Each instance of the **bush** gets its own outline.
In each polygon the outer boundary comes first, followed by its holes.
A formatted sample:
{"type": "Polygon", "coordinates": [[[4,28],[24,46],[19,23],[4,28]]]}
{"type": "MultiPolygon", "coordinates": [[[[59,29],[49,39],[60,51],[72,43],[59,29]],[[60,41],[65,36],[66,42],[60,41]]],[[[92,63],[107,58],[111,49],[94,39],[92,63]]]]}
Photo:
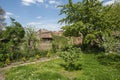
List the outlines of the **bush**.
{"type": "Polygon", "coordinates": [[[4,57],[6,56],[4,54],[0,54],[0,61],[4,61],[6,59],[4,57]]]}
{"type": "Polygon", "coordinates": [[[4,67],[5,66],[4,62],[0,62],[0,67],[4,67]]]}
{"type": "Polygon", "coordinates": [[[64,66],[66,70],[76,70],[81,69],[80,59],[81,55],[81,49],[79,48],[72,48],[72,47],[67,50],[67,51],[59,53],[60,54],[60,58],[61,56],[64,61],[66,63],[61,65],[64,66]]]}
{"type": "Polygon", "coordinates": [[[49,58],[50,58],[51,54],[49,51],[46,56],[49,58]]]}
{"type": "Polygon", "coordinates": [[[5,64],[10,65],[10,59],[8,57],[5,62],[5,64]]]}
{"type": "Polygon", "coordinates": [[[48,52],[47,50],[43,50],[39,51],[39,54],[37,54],[42,56],[40,57],[46,57],[46,56],[48,52]]]}
{"type": "Polygon", "coordinates": [[[30,57],[29,60],[31,62],[35,61],[34,60],[34,57],[30,57]]]}
{"type": "Polygon", "coordinates": [[[46,56],[47,57],[49,58],[55,56],[55,52],[51,49],[52,50],[49,50],[46,56]]]}
{"type": "Polygon", "coordinates": [[[37,60],[38,59],[41,57],[38,55],[35,56],[37,60]]]}
{"type": "Polygon", "coordinates": [[[26,62],[27,59],[24,57],[23,56],[22,61],[26,62]]]}

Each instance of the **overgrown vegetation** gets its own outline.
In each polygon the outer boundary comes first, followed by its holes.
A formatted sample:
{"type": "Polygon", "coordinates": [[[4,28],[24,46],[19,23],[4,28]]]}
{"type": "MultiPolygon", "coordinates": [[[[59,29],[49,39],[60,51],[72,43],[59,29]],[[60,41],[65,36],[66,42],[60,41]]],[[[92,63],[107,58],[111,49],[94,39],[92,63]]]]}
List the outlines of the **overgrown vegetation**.
{"type": "Polygon", "coordinates": [[[14,68],[13,68],[6,72],[5,77],[6,75],[6,80],[11,80],[15,79],[20,80],[29,80],[27,79],[36,80],[40,79],[43,80],[54,80],[58,79],[65,80],[116,80],[114,79],[119,80],[120,78],[120,74],[118,70],[117,69],[110,66],[106,66],[102,65],[98,62],[95,54],[81,54],[82,56],[81,55],[81,60],[82,70],[76,70],[72,71],[64,70],[66,69],[59,64],[63,64],[64,62],[62,58],[56,60],[52,60],[47,62],[38,63],[25,66],[21,66],[14,68]]]}
{"type": "Polygon", "coordinates": [[[30,59],[29,58],[33,57],[31,58],[35,58],[39,59],[39,57],[37,56],[45,57],[48,51],[43,51],[38,50],[37,45],[38,42],[39,44],[39,40],[36,37],[36,33],[33,28],[23,28],[23,26],[18,22],[14,20],[16,19],[10,18],[11,20],[11,24],[10,26],[6,26],[4,31],[3,29],[0,35],[0,67],[3,67],[8,65],[13,62],[18,61],[23,61],[25,62],[30,59]]]}
{"type": "MultiPolygon", "coordinates": [[[[64,35],[67,36],[74,36],[76,37],[81,36],[83,40],[82,45],[82,49],[85,50],[92,50],[96,52],[99,51],[107,51],[107,48],[111,48],[114,46],[110,43],[112,42],[108,40],[108,37],[111,37],[113,38],[112,41],[113,43],[115,41],[116,43],[115,39],[119,37],[113,37],[120,33],[120,31],[119,20],[118,15],[120,18],[120,16],[119,12],[116,11],[120,11],[118,7],[119,7],[120,3],[116,1],[116,3],[112,5],[105,6],[98,0],[82,0],[81,2],[73,3],[72,0],[69,0],[69,3],[61,6],[58,6],[61,8],[60,15],[64,14],[65,16],[66,17],[58,21],[61,23],[65,23],[66,25],[61,28],[64,30],[64,35]],[[118,33],[113,36],[113,33],[117,33],[116,32],[118,33]],[[113,14],[116,14],[117,16],[113,16],[113,14]],[[108,36],[107,38],[106,35],[108,36]],[[110,44],[105,44],[108,43],[110,44]],[[111,44],[110,46],[108,45],[111,44]],[[115,13],[114,11],[115,9],[115,13]]],[[[117,41],[119,41],[118,38],[117,41]]]]}
{"type": "Polygon", "coordinates": [[[63,50],[67,48],[68,46],[69,48],[68,39],[64,36],[59,36],[53,35],[52,48],[53,51],[56,52],[58,51],[56,50],[62,49],[63,50]]]}
{"type": "MultiPolygon", "coordinates": [[[[10,70],[6,72],[6,79],[9,80],[26,80],[30,79],[33,80],[39,80],[37,79],[46,80],[60,80],[58,79],[65,80],[119,80],[120,78],[120,53],[119,55],[120,49],[120,3],[116,1],[113,5],[103,5],[103,3],[98,0],[83,0],[80,2],[73,3],[72,0],[67,0],[70,2],[67,4],[58,6],[61,8],[60,15],[65,15],[65,18],[64,18],[58,21],[61,23],[65,23],[66,24],[62,28],[64,31],[62,36],[57,36],[53,35],[52,44],[52,49],[50,50],[40,50],[37,48],[37,44],[41,41],[36,37],[36,31],[35,33],[34,29],[28,28],[23,28],[23,26],[19,23],[14,20],[16,19],[11,18],[11,25],[5,27],[5,30],[0,29],[0,66],[10,65],[13,61],[17,61],[22,60],[24,63],[28,60],[33,61],[34,59],[38,60],[39,58],[44,57],[51,58],[51,56],[55,56],[56,55],[60,57],[58,60],[52,60],[47,62],[37,63],[33,65],[22,66],[10,69],[10,70]],[[82,43],[77,45],[77,46],[73,44],[71,40],[69,40],[73,37],[81,37],[82,41],[82,43]],[[97,53],[98,54],[93,54],[93,53],[97,53]]],[[[0,9],[2,11],[0,11],[4,16],[4,10],[0,9]]],[[[4,19],[0,19],[3,21],[1,24],[4,22],[4,19]]]]}
{"type": "Polygon", "coordinates": [[[63,59],[65,63],[64,64],[60,64],[64,67],[65,67],[66,70],[80,70],[81,68],[81,55],[82,53],[80,48],[76,48],[70,47],[69,49],[63,52],[60,52],[59,54],[61,58],[62,56],[62,60],[63,59]]]}
{"type": "Polygon", "coordinates": [[[101,63],[100,64],[107,66],[110,66],[119,70],[120,70],[120,55],[118,54],[100,54],[97,56],[97,60],[101,63]]]}
{"type": "MultiPolygon", "coordinates": [[[[8,64],[8,59],[9,61],[13,60],[11,61],[16,60],[17,60],[23,56],[21,56],[20,47],[20,43],[22,43],[22,40],[24,37],[25,32],[24,29],[21,24],[17,22],[12,18],[10,18],[11,20],[11,24],[12,22],[11,26],[9,26],[5,27],[5,30],[3,30],[1,35],[0,38],[1,38],[0,43],[1,47],[0,45],[0,61],[4,64],[8,64]]],[[[3,64],[2,66],[4,66],[3,64]]]]}

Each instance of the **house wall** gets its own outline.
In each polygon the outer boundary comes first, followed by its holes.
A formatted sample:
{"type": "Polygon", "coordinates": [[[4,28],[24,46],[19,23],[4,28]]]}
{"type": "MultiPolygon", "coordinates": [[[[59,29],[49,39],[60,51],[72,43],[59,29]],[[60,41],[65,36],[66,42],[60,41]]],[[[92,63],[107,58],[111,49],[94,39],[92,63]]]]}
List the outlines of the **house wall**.
{"type": "MultiPolygon", "coordinates": [[[[39,44],[38,48],[42,50],[48,50],[52,48],[52,44],[53,36],[51,35],[62,36],[63,31],[57,31],[59,32],[53,31],[54,32],[50,31],[44,30],[45,31],[39,30],[39,32],[37,32],[37,38],[39,38],[41,40],[39,44]]],[[[78,44],[78,45],[82,44],[82,38],[80,37],[71,37],[69,41],[67,42],[71,44],[76,44],[74,45],[78,44]]]]}

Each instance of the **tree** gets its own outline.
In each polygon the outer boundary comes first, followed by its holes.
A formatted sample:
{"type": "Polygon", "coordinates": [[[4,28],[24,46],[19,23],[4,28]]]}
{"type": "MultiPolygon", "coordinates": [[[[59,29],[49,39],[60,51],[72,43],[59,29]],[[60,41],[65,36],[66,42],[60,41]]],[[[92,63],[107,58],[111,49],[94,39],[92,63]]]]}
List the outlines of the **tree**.
{"type": "Polygon", "coordinates": [[[29,56],[34,55],[36,54],[37,46],[37,44],[39,40],[37,39],[35,30],[32,28],[25,28],[25,34],[24,41],[24,45],[25,49],[24,47],[25,53],[26,51],[28,55],[29,53],[29,56]]]}
{"type": "MultiPolygon", "coordinates": [[[[109,12],[111,17],[111,18],[112,23],[111,21],[112,25],[111,25],[114,32],[120,33],[120,22],[119,24],[120,20],[120,13],[119,15],[120,11],[120,1],[117,2],[117,0],[112,6],[109,12]]],[[[120,34],[115,34],[118,36],[120,34]]]]}
{"type": "Polygon", "coordinates": [[[0,32],[5,24],[4,20],[5,22],[5,12],[0,6],[0,32]]]}
{"type": "Polygon", "coordinates": [[[67,24],[61,28],[66,32],[63,33],[67,36],[82,36],[83,40],[82,46],[85,48],[88,47],[92,47],[94,49],[98,48],[97,49],[97,51],[100,46],[101,48],[104,40],[103,39],[104,32],[105,33],[109,34],[111,32],[111,28],[113,28],[109,25],[111,25],[110,14],[107,14],[107,11],[109,11],[109,7],[104,6],[101,4],[103,3],[98,0],[83,0],[82,2],[72,3],[72,0],[69,0],[69,3],[61,6],[58,6],[62,8],[60,12],[60,15],[64,14],[65,16],[66,17],[60,20],[59,21],[59,22],[67,24]]]}
{"type": "Polygon", "coordinates": [[[11,19],[11,23],[13,23],[9,26],[5,27],[7,29],[2,33],[4,34],[3,37],[4,38],[8,40],[8,41],[13,43],[14,46],[17,46],[22,40],[22,38],[24,38],[25,33],[24,29],[20,23],[15,21],[15,19],[11,18],[9,19],[11,19]]]}
{"type": "Polygon", "coordinates": [[[110,17],[112,30],[111,35],[104,35],[105,37],[104,45],[107,51],[110,52],[108,51],[112,52],[110,51],[116,51],[116,47],[120,45],[120,22],[119,24],[120,20],[120,13],[119,15],[120,11],[120,2],[118,1],[116,1],[113,5],[109,5],[105,7],[110,7],[110,9],[108,13],[109,13],[110,17]]]}
{"type": "Polygon", "coordinates": [[[1,43],[0,50],[0,54],[3,54],[6,58],[10,58],[11,60],[15,59],[19,59],[17,58],[21,56],[18,55],[21,55],[20,50],[20,46],[19,46],[21,42],[22,44],[22,40],[23,38],[25,33],[24,29],[20,23],[15,21],[15,19],[14,21],[12,17],[11,19],[11,23],[13,23],[9,26],[5,27],[5,29],[6,30],[2,31],[2,36],[0,42],[1,43]]]}

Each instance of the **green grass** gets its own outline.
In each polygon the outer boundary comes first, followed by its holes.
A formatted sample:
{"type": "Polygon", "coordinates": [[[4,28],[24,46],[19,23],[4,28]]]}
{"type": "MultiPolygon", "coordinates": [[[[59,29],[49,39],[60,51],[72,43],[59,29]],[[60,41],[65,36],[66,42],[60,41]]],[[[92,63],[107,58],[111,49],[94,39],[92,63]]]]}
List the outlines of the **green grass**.
{"type": "Polygon", "coordinates": [[[6,72],[5,76],[6,78],[6,80],[120,80],[120,72],[116,69],[113,68],[109,66],[105,66],[98,63],[94,54],[82,54],[81,62],[82,66],[82,70],[72,71],[67,71],[59,64],[63,63],[62,59],[52,60],[51,61],[38,63],[25,66],[21,66],[14,68],[12,68],[6,72]]]}
{"type": "Polygon", "coordinates": [[[113,67],[101,65],[100,66],[99,61],[98,63],[94,54],[84,54],[83,57],[82,64],[82,68],[83,74],[76,78],[75,80],[120,80],[120,74],[118,70],[116,69],[111,68],[113,67]]]}

